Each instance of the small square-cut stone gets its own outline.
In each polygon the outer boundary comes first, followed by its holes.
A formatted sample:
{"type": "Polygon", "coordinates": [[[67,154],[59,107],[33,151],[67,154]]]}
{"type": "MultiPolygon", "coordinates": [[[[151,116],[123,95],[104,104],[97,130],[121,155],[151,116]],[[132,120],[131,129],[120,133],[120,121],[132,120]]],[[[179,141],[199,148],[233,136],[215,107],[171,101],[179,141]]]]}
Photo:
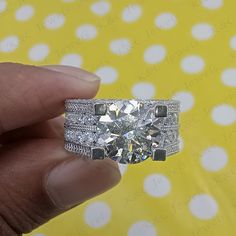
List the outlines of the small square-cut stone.
{"type": "Polygon", "coordinates": [[[105,115],[107,110],[107,105],[105,104],[96,104],[94,105],[95,111],[95,115],[105,115]]]}
{"type": "Polygon", "coordinates": [[[92,159],[104,159],[105,155],[105,152],[103,148],[95,147],[91,149],[92,153],[92,159]]]}
{"type": "Polygon", "coordinates": [[[167,106],[161,105],[157,105],[155,109],[155,116],[158,117],[167,117],[167,106]]]}
{"type": "Polygon", "coordinates": [[[166,159],[166,150],[164,149],[157,149],[153,151],[153,153],[152,160],[155,161],[165,161],[166,159]]]}

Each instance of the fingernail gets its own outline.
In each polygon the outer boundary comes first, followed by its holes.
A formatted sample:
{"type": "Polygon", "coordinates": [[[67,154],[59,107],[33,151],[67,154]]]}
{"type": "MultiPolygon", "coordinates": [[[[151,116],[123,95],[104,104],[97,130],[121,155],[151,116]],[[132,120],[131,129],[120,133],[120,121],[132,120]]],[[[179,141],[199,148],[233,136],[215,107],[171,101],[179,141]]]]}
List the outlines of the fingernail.
{"type": "Polygon", "coordinates": [[[83,69],[71,66],[59,65],[43,65],[45,66],[41,66],[50,70],[61,72],[78,78],[79,79],[90,82],[95,82],[102,80],[96,74],[83,70],[83,69]]]}
{"type": "Polygon", "coordinates": [[[89,76],[83,78],[84,80],[94,82],[95,81],[99,81],[100,82],[101,81],[100,77],[96,76],[98,75],[93,74],[89,76]]]}
{"type": "MultiPolygon", "coordinates": [[[[95,161],[82,158],[78,158],[68,161],[64,162],[58,166],[54,167],[47,177],[46,186],[46,190],[50,198],[57,207],[63,209],[68,209],[97,195],[109,189],[115,185],[120,181],[120,174],[118,168],[114,167],[114,163],[108,163],[108,161],[100,160],[95,161]]],[[[114,162],[110,160],[109,161],[114,162]]]]}

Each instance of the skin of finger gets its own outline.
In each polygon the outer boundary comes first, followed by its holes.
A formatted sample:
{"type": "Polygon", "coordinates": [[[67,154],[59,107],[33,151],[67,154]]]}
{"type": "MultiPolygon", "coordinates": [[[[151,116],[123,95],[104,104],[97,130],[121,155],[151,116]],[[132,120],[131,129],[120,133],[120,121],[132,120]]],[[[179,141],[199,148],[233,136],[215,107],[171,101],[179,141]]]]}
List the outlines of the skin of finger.
{"type": "MultiPolygon", "coordinates": [[[[89,172],[84,177],[84,182],[81,191],[86,191],[87,183],[96,180],[94,191],[90,193],[92,197],[105,191],[117,184],[120,180],[120,176],[117,164],[113,161],[109,160],[105,161],[95,161],[77,157],[65,151],[63,147],[63,142],[57,139],[37,139],[33,140],[27,140],[20,142],[3,146],[0,150],[0,201],[5,203],[0,205],[0,211],[8,225],[17,233],[26,233],[31,231],[43,223],[65,211],[55,205],[45,189],[46,177],[55,166],[60,165],[76,158],[82,162],[87,161],[89,172]]],[[[74,186],[79,188],[80,186],[74,186]]]]}
{"type": "Polygon", "coordinates": [[[0,63],[0,134],[4,132],[36,123],[56,117],[64,112],[64,101],[68,98],[90,98],[94,97],[98,90],[99,86],[99,81],[90,82],[80,79],[77,77],[40,67],[11,63],[0,63]]]}
{"type": "Polygon", "coordinates": [[[11,229],[0,214],[0,235],[3,236],[20,236],[18,235],[14,232],[12,228],[11,229]]]}
{"type": "Polygon", "coordinates": [[[64,122],[65,118],[62,115],[55,118],[32,125],[24,127],[9,131],[0,135],[0,144],[5,144],[14,142],[19,141],[25,139],[47,138],[55,138],[63,140],[64,136],[64,122]]]}

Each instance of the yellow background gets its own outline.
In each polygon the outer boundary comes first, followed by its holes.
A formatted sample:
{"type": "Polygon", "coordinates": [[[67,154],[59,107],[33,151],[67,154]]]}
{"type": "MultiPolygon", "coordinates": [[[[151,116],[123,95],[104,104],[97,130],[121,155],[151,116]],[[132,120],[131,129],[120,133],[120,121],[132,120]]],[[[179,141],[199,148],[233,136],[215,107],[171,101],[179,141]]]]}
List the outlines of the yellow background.
{"type": "Polygon", "coordinates": [[[69,236],[82,235],[89,236],[122,235],[167,236],[172,235],[185,236],[236,235],[236,150],[235,146],[236,134],[236,37],[236,2],[232,0],[144,0],[129,1],[125,0],[115,1],[67,0],[34,0],[0,0],[0,60],[26,63],[39,65],[46,64],[72,64],[102,75],[102,83],[98,98],[129,98],[133,97],[152,98],[175,98],[181,100],[181,152],[164,162],[153,162],[149,160],[140,164],[129,166],[121,166],[123,177],[121,183],[112,190],[93,199],[53,220],[36,230],[30,235],[45,236],[69,236]],[[87,24],[92,25],[92,32],[91,27],[80,33],[79,27],[87,24]],[[77,55],[74,60],[69,60],[72,53],[77,55]],[[85,221],[85,214],[89,214],[90,218],[85,221]],[[37,50],[37,44],[44,45],[37,50]],[[50,18],[51,14],[61,14],[50,18]],[[21,9],[27,5],[30,7],[21,9]]]}

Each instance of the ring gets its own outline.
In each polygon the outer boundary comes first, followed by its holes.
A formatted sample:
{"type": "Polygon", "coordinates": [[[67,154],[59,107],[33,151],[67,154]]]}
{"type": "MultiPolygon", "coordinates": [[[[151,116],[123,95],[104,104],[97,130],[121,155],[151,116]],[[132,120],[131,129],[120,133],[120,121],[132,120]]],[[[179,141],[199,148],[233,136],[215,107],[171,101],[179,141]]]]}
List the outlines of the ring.
{"type": "Polygon", "coordinates": [[[120,163],[127,164],[133,164],[141,162],[151,157],[155,161],[164,161],[169,156],[179,151],[179,115],[180,105],[178,101],[172,100],[167,100],[117,99],[67,99],[65,102],[65,149],[70,152],[93,159],[100,159],[109,158],[120,163]]]}

